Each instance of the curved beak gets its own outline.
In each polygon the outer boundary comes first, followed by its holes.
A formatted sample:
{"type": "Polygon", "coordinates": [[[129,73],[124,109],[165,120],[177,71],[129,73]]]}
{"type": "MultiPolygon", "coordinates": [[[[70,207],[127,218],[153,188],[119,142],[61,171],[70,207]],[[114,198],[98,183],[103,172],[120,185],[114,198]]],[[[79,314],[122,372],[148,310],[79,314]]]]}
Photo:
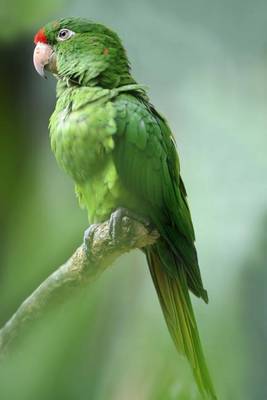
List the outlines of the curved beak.
{"type": "Polygon", "coordinates": [[[45,77],[44,69],[48,70],[52,72],[56,72],[56,59],[55,54],[51,46],[45,43],[38,42],[35,48],[33,56],[33,60],[34,66],[37,72],[43,77],[45,77]]]}

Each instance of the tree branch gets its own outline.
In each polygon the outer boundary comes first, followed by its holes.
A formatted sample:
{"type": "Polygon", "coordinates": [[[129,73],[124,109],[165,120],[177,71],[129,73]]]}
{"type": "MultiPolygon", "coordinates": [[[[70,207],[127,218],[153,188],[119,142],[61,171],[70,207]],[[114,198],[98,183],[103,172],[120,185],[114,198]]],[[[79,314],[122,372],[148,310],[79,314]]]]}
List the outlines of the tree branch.
{"type": "Polygon", "coordinates": [[[122,254],[131,250],[151,245],[156,241],[159,235],[155,230],[152,231],[139,222],[128,217],[123,217],[122,222],[121,230],[115,242],[111,237],[109,229],[109,221],[94,226],[93,233],[89,236],[85,234],[85,242],[75,252],[68,261],[61,266],[44,281],[20,306],[11,318],[0,331],[0,354],[4,353],[14,339],[25,326],[31,321],[35,320],[44,310],[48,306],[57,298],[63,301],[68,298],[71,290],[78,288],[93,281],[122,254]]]}

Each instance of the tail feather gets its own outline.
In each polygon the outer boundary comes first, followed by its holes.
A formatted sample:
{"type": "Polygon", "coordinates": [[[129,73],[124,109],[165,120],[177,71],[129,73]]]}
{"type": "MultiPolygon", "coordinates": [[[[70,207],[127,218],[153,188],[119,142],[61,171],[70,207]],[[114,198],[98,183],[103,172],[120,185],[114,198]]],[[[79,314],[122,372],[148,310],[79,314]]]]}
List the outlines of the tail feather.
{"type": "Polygon", "coordinates": [[[181,264],[177,266],[177,261],[174,254],[165,246],[165,256],[162,252],[162,245],[160,251],[156,244],[146,250],[146,254],[151,274],[159,299],[167,325],[178,352],[186,355],[192,368],[196,382],[204,399],[217,399],[215,392],[209,373],[202,348],[191,302],[184,268],[181,264]],[[172,262],[177,272],[177,278],[169,275],[164,265],[167,259],[168,263],[172,262]]]}

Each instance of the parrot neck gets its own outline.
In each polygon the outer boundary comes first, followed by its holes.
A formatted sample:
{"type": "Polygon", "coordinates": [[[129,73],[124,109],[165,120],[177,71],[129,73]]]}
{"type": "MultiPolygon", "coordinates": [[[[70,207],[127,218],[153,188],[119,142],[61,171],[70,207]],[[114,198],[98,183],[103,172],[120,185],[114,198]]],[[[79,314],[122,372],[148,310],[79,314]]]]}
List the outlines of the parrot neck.
{"type": "Polygon", "coordinates": [[[85,80],[79,81],[70,77],[58,78],[58,82],[57,86],[61,91],[65,88],[74,87],[98,87],[110,89],[117,88],[124,86],[133,84],[137,84],[136,80],[129,74],[125,74],[121,76],[117,77],[116,76],[111,78],[104,74],[100,74],[99,76],[93,79],[86,81],[85,80]]]}
{"type": "Polygon", "coordinates": [[[110,89],[122,87],[124,86],[138,84],[130,74],[125,74],[118,79],[111,79],[103,74],[101,75],[87,82],[84,81],[80,82],[74,79],[70,78],[58,78],[57,87],[57,97],[59,97],[65,89],[72,87],[98,87],[110,89]]]}
{"type": "Polygon", "coordinates": [[[56,75],[59,80],[64,82],[67,87],[73,86],[90,87],[100,87],[110,89],[116,88],[127,85],[136,84],[136,80],[132,77],[128,60],[125,54],[119,58],[119,62],[115,62],[115,60],[108,61],[104,59],[102,53],[97,59],[97,55],[93,61],[86,52],[85,55],[81,56],[80,60],[77,64],[73,65],[73,62],[61,56],[57,61],[57,71],[56,75]]]}
{"type": "Polygon", "coordinates": [[[102,26],[94,25],[94,31],[93,32],[86,26],[89,31],[77,36],[77,40],[61,43],[57,43],[53,48],[56,55],[56,73],[59,79],[66,81],[71,85],[86,87],[100,87],[109,89],[118,88],[126,85],[137,84],[131,74],[130,64],[125,50],[120,40],[116,34],[107,29],[102,26]]]}
{"type": "MultiPolygon", "coordinates": [[[[56,97],[58,98],[71,88],[76,89],[74,88],[91,87],[93,91],[97,88],[108,88],[108,87],[98,83],[94,83],[93,85],[81,85],[70,79],[58,79],[57,83],[56,92],[56,97]]],[[[124,91],[132,90],[136,90],[136,94],[147,100],[148,99],[146,93],[146,91],[147,87],[137,84],[137,83],[132,77],[130,80],[126,79],[121,81],[122,83],[121,85],[116,87],[117,88],[119,92],[124,91]]]]}
{"type": "Polygon", "coordinates": [[[96,87],[100,87],[106,89],[112,89],[121,87],[129,85],[134,85],[138,83],[130,76],[123,76],[120,80],[119,85],[115,83],[116,84],[112,84],[109,80],[105,81],[105,77],[101,77],[100,79],[94,79],[94,80],[87,83],[84,82],[80,83],[75,80],[69,78],[59,79],[58,78],[57,85],[57,97],[59,97],[65,90],[70,88],[71,87],[92,87],[92,88],[96,87]]]}

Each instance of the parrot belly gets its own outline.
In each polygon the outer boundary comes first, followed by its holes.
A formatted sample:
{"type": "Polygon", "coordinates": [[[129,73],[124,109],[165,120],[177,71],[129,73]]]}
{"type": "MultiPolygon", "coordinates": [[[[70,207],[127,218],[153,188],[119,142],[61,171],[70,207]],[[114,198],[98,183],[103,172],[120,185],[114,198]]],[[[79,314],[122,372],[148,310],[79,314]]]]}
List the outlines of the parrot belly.
{"type": "Polygon", "coordinates": [[[111,213],[120,207],[134,207],[136,203],[133,198],[123,187],[118,176],[112,157],[113,156],[108,156],[108,160],[106,160],[105,165],[87,181],[81,184],[76,184],[76,192],[79,199],[80,206],[87,209],[89,222],[90,224],[102,222],[110,217],[111,213]]]}

